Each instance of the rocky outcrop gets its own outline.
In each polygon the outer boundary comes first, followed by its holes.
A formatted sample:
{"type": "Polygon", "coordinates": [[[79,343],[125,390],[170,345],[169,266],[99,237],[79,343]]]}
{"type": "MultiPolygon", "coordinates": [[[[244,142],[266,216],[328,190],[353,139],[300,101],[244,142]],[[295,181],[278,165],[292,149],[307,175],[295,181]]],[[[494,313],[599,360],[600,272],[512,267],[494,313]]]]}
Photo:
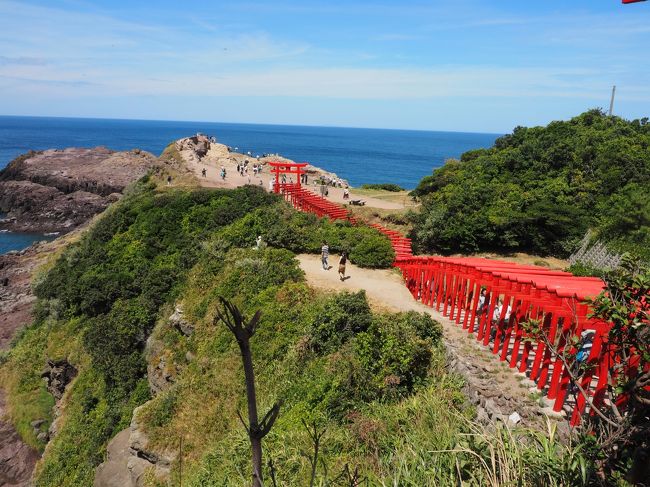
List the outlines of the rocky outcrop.
{"type": "Polygon", "coordinates": [[[184,318],[183,310],[178,304],[175,308],[174,312],[169,318],[168,322],[182,334],[187,337],[191,336],[194,331],[194,325],[184,318]]]}
{"type": "MultiPolygon", "coordinates": [[[[155,395],[168,389],[174,382],[175,378],[180,371],[180,365],[174,363],[171,351],[167,349],[161,341],[156,338],[154,333],[148,338],[146,348],[147,364],[147,374],[150,390],[155,395]]],[[[194,331],[193,325],[183,317],[183,312],[180,306],[176,306],[174,313],[168,318],[168,323],[182,334],[189,337],[194,331]]]]}
{"type": "Polygon", "coordinates": [[[62,398],[66,387],[77,375],[77,369],[66,360],[62,359],[63,360],[48,360],[45,368],[41,375],[46,380],[48,392],[53,395],[57,402],[62,398]]]}
{"type": "Polygon", "coordinates": [[[13,231],[28,232],[66,232],[83,224],[96,214],[104,210],[116,198],[112,197],[105,197],[79,190],[69,194],[62,193],[55,188],[41,185],[27,181],[7,181],[0,183],[0,209],[9,213],[8,217],[0,221],[0,225],[13,231]]]}
{"type": "Polygon", "coordinates": [[[7,213],[7,217],[0,221],[0,229],[29,232],[67,232],[83,224],[96,214],[102,211],[112,202],[116,200],[127,185],[145,175],[149,170],[157,165],[157,160],[152,154],[138,150],[126,152],[116,152],[104,147],[97,147],[92,149],[75,148],[28,153],[12,161],[0,174],[0,211],[7,213]]]}
{"type": "MultiPolygon", "coordinates": [[[[485,425],[491,425],[498,421],[508,426],[521,426],[546,431],[546,420],[557,420],[558,432],[565,436],[569,434],[567,422],[563,420],[562,416],[545,407],[528,396],[520,389],[512,390],[506,387],[499,386],[495,379],[495,374],[499,372],[498,364],[486,364],[481,360],[477,360],[451,341],[445,339],[445,347],[447,354],[447,363],[450,370],[463,376],[465,381],[464,392],[469,401],[476,409],[476,420],[485,425]]],[[[535,383],[529,383],[521,376],[521,386],[531,386],[535,383]]],[[[534,394],[535,389],[531,389],[530,393],[534,394]]]]}
{"type": "Polygon", "coordinates": [[[35,244],[23,251],[0,255],[0,350],[7,348],[16,331],[28,323],[31,319],[31,313],[35,298],[32,294],[30,283],[32,271],[45,260],[47,253],[46,249],[54,248],[54,244],[35,244]]]}
{"type": "Polygon", "coordinates": [[[175,458],[152,451],[148,448],[148,439],[145,433],[139,428],[137,420],[139,408],[135,408],[130,427],[117,434],[107,446],[107,460],[97,468],[93,487],[139,487],[144,485],[144,480],[147,475],[160,479],[168,478],[172,463],[175,458]]]}
{"type": "MultiPolygon", "coordinates": [[[[210,139],[204,135],[198,135],[181,139],[176,144],[178,150],[192,156],[191,158],[199,161],[206,156],[212,147],[210,139]]],[[[220,145],[226,153],[228,152],[225,146],[221,144],[214,144],[218,150],[220,145]]]]}

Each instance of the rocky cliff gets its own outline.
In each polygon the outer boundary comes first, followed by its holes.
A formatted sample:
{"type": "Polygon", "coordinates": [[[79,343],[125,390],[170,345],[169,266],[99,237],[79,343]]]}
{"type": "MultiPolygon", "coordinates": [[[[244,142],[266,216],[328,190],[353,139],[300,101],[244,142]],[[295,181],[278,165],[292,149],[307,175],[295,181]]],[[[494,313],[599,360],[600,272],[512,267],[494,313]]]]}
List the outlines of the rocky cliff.
{"type": "Polygon", "coordinates": [[[7,213],[6,217],[0,221],[0,229],[34,232],[68,232],[84,223],[93,216],[102,211],[112,202],[118,199],[120,194],[129,183],[140,178],[158,162],[152,154],[137,149],[126,152],[117,152],[103,147],[89,148],[56,149],[39,152],[30,152],[12,161],[0,174],[0,211],[7,213]]]}
{"type": "MultiPolygon", "coordinates": [[[[149,153],[138,150],[127,152],[117,152],[101,147],[91,149],[70,149],[28,153],[16,159],[0,173],[0,211],[8,213],[0,223],[0,228],[14,231],[53,232],[67,233],[82,225],[117,199],[127,185],[145,175],[150,169],[159,164],[157,159],[149,153]]],[[[67,237],[50,243],[35,244],[22,251],[0,255],[0,351],[5,350],[17,332],[31,321],[35,298],[32,293],[31,282],[35,270],[54,252],[67,243],[67,237]]],[[[10,422],[5,420],[4,393],[0,388],[0,485],[17,486],[29,486],[33,469],[40,456],[38,452],[24,443],[10,422]]],[[[52,394],[58,399],[74,374],[65,364],[49,363],[43,373],[52,394]]],[[[34,428],[41,428],[42,419],[34,428]]]]}

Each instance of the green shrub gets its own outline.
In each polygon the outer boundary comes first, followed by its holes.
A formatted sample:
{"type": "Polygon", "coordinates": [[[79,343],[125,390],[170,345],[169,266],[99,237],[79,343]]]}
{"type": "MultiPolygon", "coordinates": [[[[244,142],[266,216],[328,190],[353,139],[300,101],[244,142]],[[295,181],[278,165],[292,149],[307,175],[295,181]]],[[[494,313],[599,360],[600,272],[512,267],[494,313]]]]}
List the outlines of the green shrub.
{"type": "Polygon", "coordinates": [[[606,271],[602,269],[580,262],[576,262],[564,270],[571,273],[575,276],[584,277],[603,277],[606,271]]]}
{"type": "Polygon", "coordinates": [[[422,383],[427,375],[432,356],[431,341],[419,337],[416,331],[407,320],[396,320],[391,315],[375,319],[367,331],[359,334],[355,340],[355,350],[362,368],[366,370],[371,378],[372,387],[380,397],[398,397],[405,393],[411,393],[416,384],[422,383]]]}
{"type": "Polygon", "coordinates": [[[213,292],[214,295],[232,297],[236,297],[244,301],[250,300],[258,294],[271,286],[279,285],[289,281],[296,282],[304,279],[304,274],[290,250],[267,248],[263,250],[245,249],[232,249],[226,256],[224,269],[218,281],[218,285],[213,292]]]}
{"type": "Polygon", "coordinates": [[[376,268],[385,268],[391,265],[395,258],[395,254],[390,242],[387,238],[377,235],[367,235],[352,248],[349,255],[351,262],[361,267],[376,268]]]}
{"type": "Polygon", "coordinates": [[[323,241],[327,242],[332,253],[347,251],[353,263],[362,267],[379,268],[390,267],[395,257],[389,239],[374,229],[362,225],[354,226],[343,220],[331,221],[326,218],[319,219],[315,215],[297,212],[284,203],[278,204],[257,209],[239,220],[226,229],[222,234],[223,239],[236,247],[254,247],[257,236],[262,236],[265,243],[272,247],[288,249],[296,253],[320,253],[323,241]]]}
{"type": "Polygon", "coordinates": [[[101,315],[88,321],[88,328],[84,336],[84,346],[92,358],[94,367],[99,371],[108,387],[116,392],[121,390],[125,394],[134,389],[136,384],[146,373],[146,366],[142,353],[145,341],[151,330],[155,317],[155,310],[150,302],[140,298],[129,300],[119,300],[115,302],[110,312],[106,315],[101,315]]]}
{"type": "Polygon", "coordinates": [[[310,338],[312,347],[321,353],[330,353],[335,351],[357,334],[368,329],[372,321],[372,315],[366,298],[365,291],[354,293],[344,292],[336,295],[329,299],[313,324],[310,338]]]}

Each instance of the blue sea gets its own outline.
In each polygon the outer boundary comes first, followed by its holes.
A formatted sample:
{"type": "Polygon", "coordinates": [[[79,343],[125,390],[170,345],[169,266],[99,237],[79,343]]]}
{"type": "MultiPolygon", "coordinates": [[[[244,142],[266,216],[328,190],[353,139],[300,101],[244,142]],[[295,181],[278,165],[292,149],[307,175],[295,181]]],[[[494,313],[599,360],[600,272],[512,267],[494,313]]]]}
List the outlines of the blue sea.
{"type": "MultiPolygon", "coordinates": [[[[276,153],[296,161],[307,162],[338,174],[353,186],[369,183],[392,182],[408,189],[414,188],[422,177],[430,174],[448,158],[456,158],[468,150],[492,146],[498,134],[303,126],[133,120],[26,117],[0,116],[0,170],[17,156],[30,150],[41,150],[53,148],[106,146],[116,150],[142,149],[157,155],[172,141],[200,132],[216,137],[219,142],[238,148],[238,152],[249,152],[253,154],[276,153]]],[[[0,237],[0,253],[25,247],[37,237],[2,233],[0,237]]]]}

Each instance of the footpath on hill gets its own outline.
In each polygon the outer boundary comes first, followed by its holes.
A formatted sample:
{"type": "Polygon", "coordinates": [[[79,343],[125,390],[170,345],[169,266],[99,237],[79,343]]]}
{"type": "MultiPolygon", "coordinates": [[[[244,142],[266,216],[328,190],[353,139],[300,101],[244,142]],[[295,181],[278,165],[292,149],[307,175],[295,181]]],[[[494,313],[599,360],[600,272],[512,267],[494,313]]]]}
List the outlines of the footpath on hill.
{"type": "Polygon", "coordinates": [[[402,312],[413,311],[426,313],[443,326],[443,340],[448,353],[450,369],[463,375],[467,381],[466,392],[470,401],[476,406],[479,421],[499,420],[511,424],[539,429],[546,428],[546,415],[558,419],[546,405],[540,403],[540,395],[533,391],[523,375],[512,370],[469,336],[467,332],[435,310],[415,300],[402,281],[401,273],[395,269],[363,269],[349,263],[345,266],[347,279],[342,282],[337,272],[336,256],[332,255],[330,259],[331,268],[327,271],[323,270],[319,255],[302,254],[297,256],[309,284],[316,288],[328,291],[346,291],[355,292],[364,290],[373,309],[377,311],[402,312]]]}
{"type": "MultiPolygon", "coordinates": [[[[404,312],[409,311],[425,312],[442,325],[450,369],[462,375],[466,381],[466,394],[477,409],[478,420],[485,423],[496,420],[538,429],[546,429],[546,417],[560,419],[543,400],[531,382],[499,360],[464,330],[435,310],[415,300],[402,281],[401,274],[395,269],[370,270],[360,268],[352,264],[347,265],[348,279],[342,282],[339,278],[335,263],[337,257],[331,256],[332,267],[328,272],[322,269],[319,255],[299,255],[297,257],[310,285],[319,289],[337,291],[355,291],[364,290],[372,307],[378,311],[404,312]]],[[[192,171],[202,186],[232,188],[248,184],[259,184],[267,190],[270,176],[267,171],[256,177],[240,176],[236,171],[236,165],[246,159],[245,155],[226,151],[224,146],[214,144],[214,154],[209,151],[199,162],[190,151],[180,151],[185,163],[192,171]],[[227,169],[227,177],[223,181],[219,176],[219,169],[222,165],[227,169]]],[[[374,198],[365,197],[366,205],[373,208],[390,209],[403,208],[403,205],[374,198]]],[[[343,204],[341,188],[330,188],[330,200],[336,203],[343,204]]],[[[354,189],[350,195],[354,199],[354,189]]]]}

